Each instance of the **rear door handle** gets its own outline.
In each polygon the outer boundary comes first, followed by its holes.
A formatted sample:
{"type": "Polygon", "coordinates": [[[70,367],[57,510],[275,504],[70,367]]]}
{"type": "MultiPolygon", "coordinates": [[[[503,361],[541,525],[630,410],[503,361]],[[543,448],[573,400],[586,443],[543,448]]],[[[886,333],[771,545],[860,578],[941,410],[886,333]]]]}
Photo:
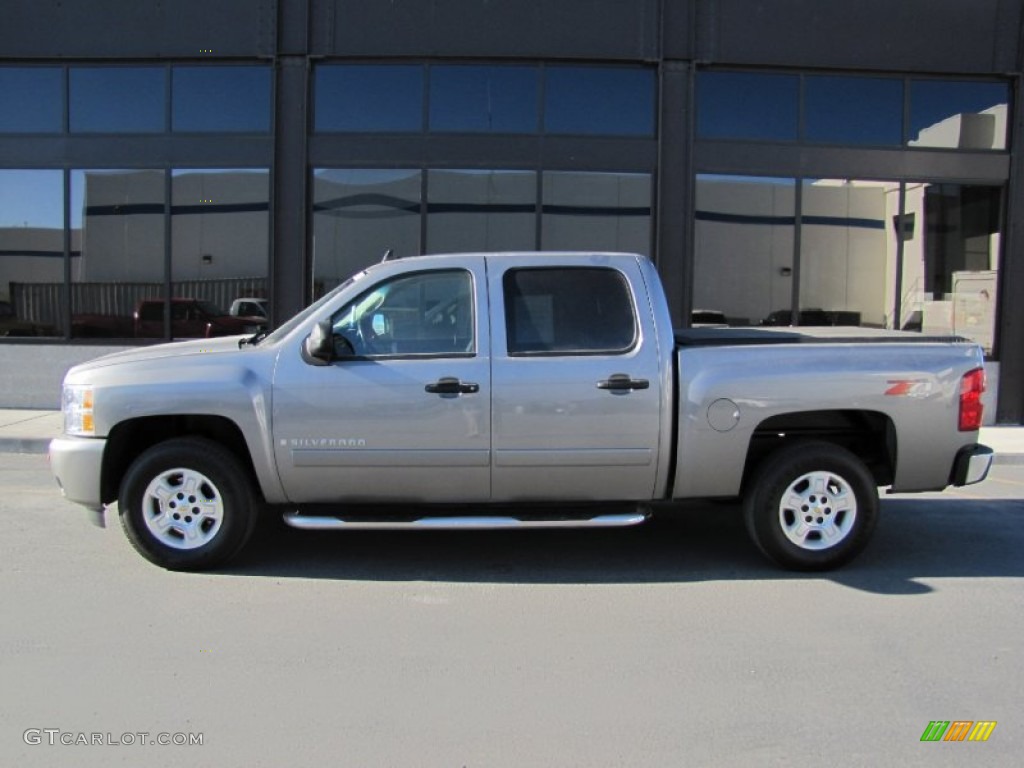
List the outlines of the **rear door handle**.
{"type": "Polygon", "coordinates": [[[477,383],[467,382],[463,382],[459,379],[455,377],[443,377],[436,382],[425,386],[425,392],[432,394],[447,395],[470,394],[478,393],[480,388],[477,383]]]}
{"type": "Polygon", "coordinates": [[[597,382],[597,388],[614,392],[626,392],[634,390],[639,390],[648,389],[650,385],[648,379],[634,379],[630,375],[622,373],[618,373],[611,375],[608,379],[597,382]]]}

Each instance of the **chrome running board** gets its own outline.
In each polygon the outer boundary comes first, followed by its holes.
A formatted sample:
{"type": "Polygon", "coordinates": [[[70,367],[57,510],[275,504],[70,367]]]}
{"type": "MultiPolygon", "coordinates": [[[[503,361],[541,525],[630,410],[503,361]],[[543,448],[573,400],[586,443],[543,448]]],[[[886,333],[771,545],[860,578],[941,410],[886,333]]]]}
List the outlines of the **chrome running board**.
{"type": "Polygon", "coordinates": [[[650,516],[646,510],[638,508],[634,513],[602,514],[590,517],[581,517],[537,519],[525,519],[509,515],[491,516],[426,516],[414,519],[400,520],[383,518],[373,519],[362,515],[356,520],[341,517],[304,515],[296,512],[288,512],[283,515],[283,522],[292,527],[305,530],[493,530],[516,529],[603,528],[627,527],[642,523],[650,516]]]}

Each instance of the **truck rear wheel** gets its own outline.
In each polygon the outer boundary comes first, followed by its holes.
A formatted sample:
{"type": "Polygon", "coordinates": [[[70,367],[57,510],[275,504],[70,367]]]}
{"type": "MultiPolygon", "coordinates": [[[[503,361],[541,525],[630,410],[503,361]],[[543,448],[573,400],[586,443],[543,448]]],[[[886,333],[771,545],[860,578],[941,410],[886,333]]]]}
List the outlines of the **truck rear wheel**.
{"type": "Polygon", "coordinates": [[[120,486],[119,515],[128,539],[139,553],[151,562],[171,570],[199,570],[218,567],[235,555],[250,538],[256,523],[256,506],[248,474],[235,456],[216,442],[200,438],[177,438],[155,445],[138,457],[129,468],[120,486]]]}
{"type": "Polygon", "coordinates": [[[783,567],[796,570],[828,570],[848,562],[864,549],[875,527],[879,508],[877,487],[870,472],[861,460],[847,450],[833,444],[821,442],[803,442],[780,450],[768,458],[756,472],[744,498],[744,509],[747,528],[754,542],[765,555],[783,567]]]}

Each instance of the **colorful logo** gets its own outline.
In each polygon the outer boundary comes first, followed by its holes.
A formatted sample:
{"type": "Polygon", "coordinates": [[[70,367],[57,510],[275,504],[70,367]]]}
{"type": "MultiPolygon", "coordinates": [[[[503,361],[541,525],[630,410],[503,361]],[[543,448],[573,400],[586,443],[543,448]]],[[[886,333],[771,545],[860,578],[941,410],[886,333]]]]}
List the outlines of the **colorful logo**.
{"type": "Polygon", "coordinates": [[[950,742],[975,741],[983,742],[988,740],[997,724],[997,721],[930,721],[919,741],[946,741],[950,742]]]}

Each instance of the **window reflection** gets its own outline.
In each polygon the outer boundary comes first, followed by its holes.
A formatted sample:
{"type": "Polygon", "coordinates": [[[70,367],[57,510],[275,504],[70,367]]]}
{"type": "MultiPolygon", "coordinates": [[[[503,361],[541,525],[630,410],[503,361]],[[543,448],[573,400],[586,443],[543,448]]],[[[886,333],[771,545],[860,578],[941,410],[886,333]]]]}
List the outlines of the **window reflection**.
{"type": "Polygon", "coordinates": [[[910,146],[938,147],[980,150],[990,149],[999,150],[1006,149],[1006,126],[1009,91],[1007,84],[959,81],[930,80],[910,82],[910,146]]]}
{"type": "Polygon", "coordinates": [[[538,128],[538,91],[539,69],[534,66],[450,66],[434,65],[430,71],[430,130],[440,132],[503,133],[535,133],[538,128]]]}
{"type": "Polygon", "coordinates": [[[31,337],[60,335],[63,300],[64,250],[63,227],[63,173],[55,170],[0,170],[0,337],[31,337]]]}
{"type": "Polygon", "coordinates": [[[697,74],[696,102],[698,135],[703,138],[722,138],[780,140],[797,140],[798,118],[799,78],[795,75],[759,74],[736,72],[720,72],[704,71],[697,74]]]}
{"type": "Polygon", "coordinates": [[[899,184],[857,180],[821,179],[804,181],[802,195],[800,273],[800,325],[834,325],[892,327],[893,281],[895,273],[896,237],[892,224],[899,205],[899,184]]]}
{"type": "Polygon", "coordinates": [[[965,336],[979,343],[989,355],[993,352],[998,272],[1002,235],[1002,187],[947,184],[906,184],[905,214],[915,226],[905,228],[900,303],[900,328],[929,334],[965,336]]]}
{"type": "Polygon", "coordinates": [[[902,79],[828,76],[809,76],[805,78],[804,137],[807,141],[864,145],[899,145],[902,141],[903,105],[903,83],[902,79]]]}
{"type": "Polygon", "coordinates": [[[792,308],[792,278],[794,271],[795,202],[795,180],[751,177],[699,175],[696,186],[695,256],[693,301],[695,322],[710,316],[733,325],[790,324],[792,308]]]}
{"type": "Polygon", "coordinates": [[[47,67],[35,68],[20,68],[0,67],[0,133],[55,133],[63,131],[63,84],[62,71],[58,68],[47,67]]]}
{"type": "Polygon", "coordinates": [[[326,65],[316,68],[315,99],[315,130],[322,132],[418,132],[422,130],[423,118],[423,89],[424,67],[420,65],[326,65]]]}
{"type": "Polygon", "coordinates": [[[380,260],[386,251],[391,250],[396,257],[420,254],[420,227],[421,171],[405,169],[317,169],[314,176],[313,241],[313,296],[318,298],[353,274],[380,260]]]}
{"type": "Polygon", "coordinates": [[[543,200],[541,246],[547,250],[580,250],[619,251],[649,254],[651,241],[651,176],[647,174],[576,172],[545,172],[543,176],[543,200]]]}
{"type": "Polygon", "coordinates": [[[270,126],[270,71],[269,67],[243,66],[177,66],[172,71],[172,130],[183,132],[243,132],[266,133],[270,126]]]}
{"type": "Polygon", "coordinates": [[[548,66],[545,70],[545,103],[544,126],[547,133],[585,135],[653,136],[655,113],[655,76],[653,70],[628,68],[548,66]]]}
{"type": "Polygon", "coordinates": [[[516,250],[533,250],[536,244],[536,173],[524,171],[458,170],[430,170],[428,174],[428,207],[426,252],[433,253],[516,250]]]}
{"type": "Polygon", "coordinates": [[[71,222],[72,226],[71,293],[71,334],[76,338],[133,338],[145,335],[136,322],[136,315],[145,302],[164,295],[164,172],[159,170],[76,170],[71,172],[71,222]]]}
{"type": "Polygon", "coordinates": [[[96,133],[156,133],[165,131],[165,69],[161,67],[79,67],[70,69],[70,128],[71,132],[96,133]]]}
{"type": "MultiPolygon", "coordinates": [[[[172,171],[172,204],[171,259],[172,301],[170,309],[172,337],[207,337],[232,335],[255,331],[269,316],[267,276],[269,267],[269,172],[264,169],[201,169],[172,171]]],[[[148,336],[163,325],[151,328],[148,317],[141,325],[148,336]]],[[[165,311],[162,303],[147,308],[152,315],[165,311]]]]}

